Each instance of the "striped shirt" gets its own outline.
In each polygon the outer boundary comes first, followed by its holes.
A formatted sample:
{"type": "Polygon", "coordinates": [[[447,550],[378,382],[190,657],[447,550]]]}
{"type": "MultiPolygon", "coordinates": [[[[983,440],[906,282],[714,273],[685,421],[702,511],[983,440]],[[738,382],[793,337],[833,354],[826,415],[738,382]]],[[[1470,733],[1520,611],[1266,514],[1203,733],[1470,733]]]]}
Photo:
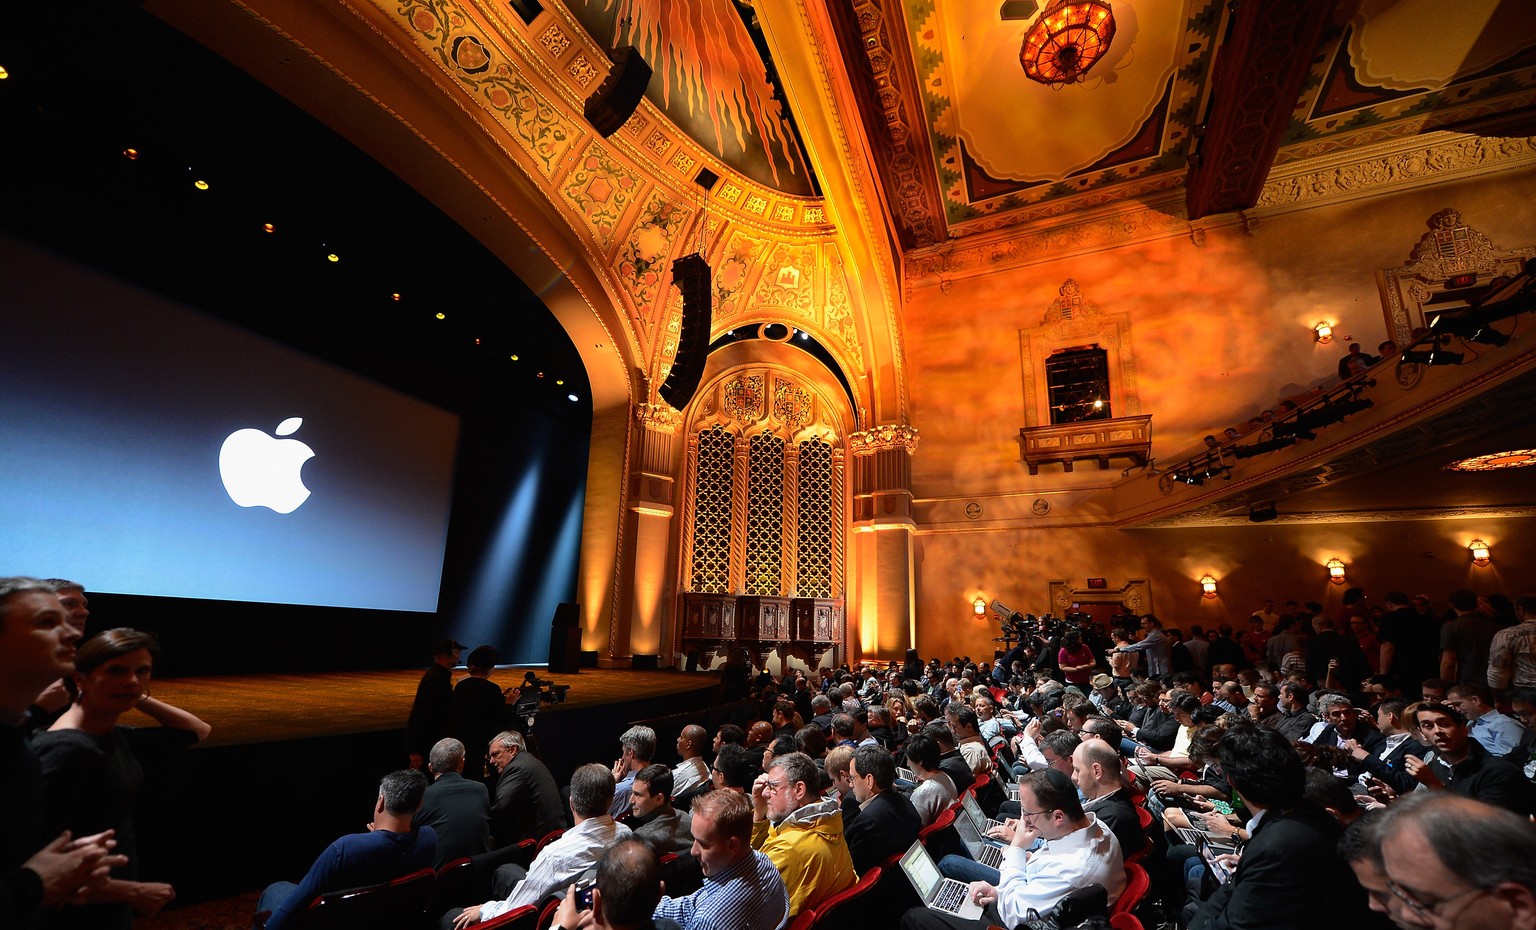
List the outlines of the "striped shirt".
{"type": "Polygon", "coordinates": [[[752,854],[716,875],[704,877],[703,887],[692,895],[681,898],[662,897],[653,914],[653,918],[674,920],[686,930],[775,930],[788,922],[789,902],[786,888],[775,865],[764,853],[754,850],[752,854]]]}

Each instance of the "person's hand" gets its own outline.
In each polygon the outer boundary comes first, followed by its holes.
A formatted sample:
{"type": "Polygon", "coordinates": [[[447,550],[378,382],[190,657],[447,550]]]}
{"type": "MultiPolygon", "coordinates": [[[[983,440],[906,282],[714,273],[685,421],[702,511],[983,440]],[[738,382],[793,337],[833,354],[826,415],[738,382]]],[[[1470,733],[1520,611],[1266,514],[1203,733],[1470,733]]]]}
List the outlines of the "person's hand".
{"type": "Polygon", "coordinates": [[[1005,843],[1011,843],[1019,823],[1017,819],[1010,818],[997,826],[989,827],[985,835],[990,838],[1001,840],[1005,843]]]}
{"type": "Polygon", "coordinates": [[[1408,755],[1405,760],[1404,767],[1408,774],[1421,784],[1432,789],[1441,789],[1445,787],[1443,783],[1430,766],[1422,759],[1413,755],[1408,755]]]}
{"type": "Polygon", "coordinates": [[[1027,850],[1033,845],[1038,835],[1037,830],[1032,820],[1028,822],[1021,821],[1009,821],[1015,826],[1010,845],[1027,850]]]}
{"type": "Polygon", "coordinates": [[[1356,760],[1364,760],[1369,754],[1364,748],[1360,746],[1357,740],[1353,739],[1345,740],[1340,747],[1349,752],[1356,760]]]}
{"type": "Polygon", "coordinates": [[[1214,811],[1214,806],[1210,800],[1201,796],[1196,795],[1190,797],[1190,803],[1197,811],[1204,812],[1210,812],[1214,811]]]}
{"type": "Polygon", "coordinates": [[[409,761],[408,768],[415,770],[419,770],[421,768],[424,758],[421,754],[411,753],[409,756],[409,761]]]}
{"type": "Polygon", "coordinates": [[[1233,853],[1229,854],[1224,854],[1213,857],[1213,861],[1224,863],[1230,869],[1235,869],[1240,862],[1241,853],[1233,853]]]}
{"type": "Polygon", "coordinates": [[[622,781],[627,773],[627,765],[622,758],[615,762],[612,768],[612,774],[615,782],[622,781]]]}
{"type": "Polygon", "coordinates": [[[971,899],[978,905],[984,907],[996,901],[998,897],[997,888],[987,882],[977,881],[969,884],[971,899]]]}
{"type": "Polygon", "coordinates": [[[751,791],[751,797],[754,807],[760,809],[766,809],[766,791],[769,780],[769,776],[766,773],[759,776],[754,780],[751,791]]]}
{"type": "Polygon", "coordinates": [[[1204,815],[1204,822],[1209,833],[1213,836],[1231,836],[1237,834],[1238,828],[1219,813],[1210,812],[1204,815]]]}
{"type": "Polygon", "coordinates": [[[1033,718],[1026,726],[1024,730],[1024,735],[1032,741],[1037,740],[1040,732],[1042,722],[1041,718],[1033,718]]]}
{"type": "Polygon", "coordinates": [[[54,713],[68,706],[72,700],[72,696],[64,684],[63,679],[57,679],[40,693],[33,702],[36,706],[49,713],[54,713]]]}
{"type": "Polygon", "coordinates": [[[1182,786],[1179,782],[1168,779],[1154,779],[1151,784],[1151,790],[1163,797],[1171,797],[1175,795],[1183,793],[1182,786]]]}
{"type": "Polygon", "coordinates": [[[72,840],[67,830],[24,862],[21,866],[38,874],[43,886],[43,905],[51,905],[74,900],[82,889],[99,886],[107,881],[111,869],[128,863],[127,856],[110,853],[116,845],[114,830],[72,840]]]}
{"type": "Polygon", "coordinates": [[[471,925],[480,921],[480,916],[482,905],[473,905],[460,913],[454,920],[454,925],[455,930],[461,930],[465,927],[471,925]]]}
{"type": "Polygon", "coordinates": [[[582,925],[581,920],[583,916],[590,916],[590,911],[580,909],[575,883],[571,883],[567,889],[565,897],[561,900],[553,916],[552,926],[573,930],[582,925]]]}
{"type": "Polygon", "coordinates": [[[172,885],[162,883],[131,882],[127,902],[138,916],[152,918],[158,915],[163,908],[176,897],[172,885]]]}

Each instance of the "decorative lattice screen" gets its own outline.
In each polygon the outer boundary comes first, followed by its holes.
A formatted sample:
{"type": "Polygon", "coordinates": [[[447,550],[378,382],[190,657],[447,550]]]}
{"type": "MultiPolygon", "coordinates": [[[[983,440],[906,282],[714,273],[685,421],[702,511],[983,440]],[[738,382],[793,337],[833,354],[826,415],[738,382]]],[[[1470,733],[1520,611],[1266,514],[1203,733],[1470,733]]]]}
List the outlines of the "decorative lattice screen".
{"type": "Polygon", "coordinates": [[[692,590],[705,593],[730,593],[730,541],[732,518],[734,451],[734,435],[716,426],[699,434],[693,542],[692,590]]]}

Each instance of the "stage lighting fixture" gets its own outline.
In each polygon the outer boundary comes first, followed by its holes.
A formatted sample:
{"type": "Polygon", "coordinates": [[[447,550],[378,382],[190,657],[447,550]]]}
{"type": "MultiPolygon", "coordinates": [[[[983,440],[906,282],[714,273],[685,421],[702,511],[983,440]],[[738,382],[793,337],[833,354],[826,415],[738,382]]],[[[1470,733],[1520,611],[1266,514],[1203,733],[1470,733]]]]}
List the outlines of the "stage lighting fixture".
{"type": "Polygon", "coordinates": [[[1405,363],[1420,364],[1428,366],[1446,366],[1462,364],[1465,358],[1464,353],[1451,352],[1435,348],[1427,350],[1404,351],[1401,355],[1401,361],[1405,363]]]}
{"type": "Polygon", "coordinates": [[[1278,514],[1276,507],[1273,503],[1251,504],[1248,519],[1252,522],[1258,523],[1271,521],[1277,518],[1278,514]]]}

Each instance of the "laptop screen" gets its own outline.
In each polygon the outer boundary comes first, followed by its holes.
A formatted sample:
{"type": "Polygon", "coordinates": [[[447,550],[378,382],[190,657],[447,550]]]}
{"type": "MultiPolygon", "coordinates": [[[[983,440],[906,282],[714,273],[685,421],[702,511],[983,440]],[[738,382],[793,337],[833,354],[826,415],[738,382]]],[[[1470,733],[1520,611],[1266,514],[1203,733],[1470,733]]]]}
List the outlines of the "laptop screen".
{"type": "Polygon", "coordinates": [[[926,903],[942,880],[942,876],[920,843],[914,843],[900,860],[901,867],[918,892],[920,898],[926,903]]]}
{"type": "Polygon", "coordinates": [[[975,826],[978,832],[983,832],[990,824],[990,820],[981,809],[974,796],[968,794],[963,797],[962,803],[964,810],[975,826]]]}

